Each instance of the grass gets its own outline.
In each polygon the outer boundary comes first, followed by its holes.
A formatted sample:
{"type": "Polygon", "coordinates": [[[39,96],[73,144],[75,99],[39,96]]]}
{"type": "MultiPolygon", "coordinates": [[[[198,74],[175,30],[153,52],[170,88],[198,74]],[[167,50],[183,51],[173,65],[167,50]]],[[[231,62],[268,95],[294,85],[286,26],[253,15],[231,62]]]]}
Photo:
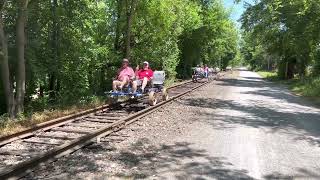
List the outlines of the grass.
{"type": "Polygon", "coordinates": [[[272,81],[278,81],[279,79],[276,72],[266,71],[259,71],[257,72],[262,78],[272,81]]]}
{"type": "Polygon", "coordinates": [[[104,104],[104,100],[97,98],[96,98],[92,101],[87,103],[83,103],[75,105],[68,106],[56,108],[54,109],[44,109],[46,110],[30,113],[28,114],[30,115],[21,115],[15,120],[10,119],[5,115],[0,116],[0,136],[4,136],[16,133],[24,130],[28,128],[33,127],[38,124],[44,122],[57,118],[65,116],[86,110],[92,108],[97,107],[104,104]]]}
{"type": "Polygon", "coordinates": [[[276,72],[258,71],[260,72],[257,72],[261,77],[267,80],[283,84],[287,85],[291,91],[293,91],[295,94],[303,96],[308,97],[320,98],[320,77],[308,77],[301,79],[297,78],[289,80],[280,80],[278,77],[276,72]]]}
{"type": "Polygon", "coordinates": [[[289,84],[290,89],[296,93],[303,96],[310,97],[320,97],[320,77],[315,78],[307,77],[309,78],[301,79],[296,79],[292,80],[289,84]]]}
{"type": "MultiPolygon", "coordinates": [[[[105,99],[97,97],[91,97],[90,100],[85,100],[82,102],[74,105],[56,106],[50,108],[45,105],[46,103],[33,102],[32,107],[27,107],[25,110],[28,112],[24,115],[20,115],[16,120],[9,119],[6,115],[0,115],[0,137],[20,132],[26,129],[33,127],[38,124],[44,122],[57,118],[69,115],[96,107],[100,106],[105,104],[105,99]]],[[[166,81],[166,87],[181,83],[182,80],[172,79],[166,81]]]]}

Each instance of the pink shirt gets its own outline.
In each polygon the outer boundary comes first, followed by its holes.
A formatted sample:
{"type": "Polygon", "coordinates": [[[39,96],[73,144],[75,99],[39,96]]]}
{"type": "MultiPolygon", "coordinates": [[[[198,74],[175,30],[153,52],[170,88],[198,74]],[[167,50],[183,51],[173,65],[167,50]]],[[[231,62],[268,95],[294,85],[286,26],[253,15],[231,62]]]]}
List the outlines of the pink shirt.
{"type": "Polygon", "coordinates": [[[132,68],[131,67],[127,67],[123,69],[118,70],[120,71],[118,74],[118,80],[122,81],[123,80],[126,78],[130,78],[129,79],[135,76],[135,74],[132,68]]]}

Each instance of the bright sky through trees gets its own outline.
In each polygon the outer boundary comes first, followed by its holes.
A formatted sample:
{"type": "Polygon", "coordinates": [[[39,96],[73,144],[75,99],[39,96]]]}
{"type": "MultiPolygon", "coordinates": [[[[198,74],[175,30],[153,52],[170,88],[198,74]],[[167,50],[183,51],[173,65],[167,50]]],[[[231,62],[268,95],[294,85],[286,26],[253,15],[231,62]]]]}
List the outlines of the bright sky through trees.
{"type": "Polygon", "coordinates": [[[40,0],[33,0],[27,5],[28,0],[21,0],[24,4],[8,0],[0,0],[0,39],[6,41],[0,41],[0,114],[9,112],[10,117],[15,118],[18,114],[44,110],[53,107],[68,107],[75,104],[87,104],[94,101],[98,98],[105,98],[105,94],[112,86],[112,80],[121,64],[122,57],[129,58],[134,67],[147,59],[154,69],[166,71],[166,82],[171,83],[177,78],[189,78],[192,74],[192,68],[198,64],[207,64],[212,67],[218,67],[223,70],[230,64],[236,61],[237,50],[238,31],[229,17],[221,0],[196,1],[192,0],[118,0],[79,0],[75,1],[57,0],[44,1],[40,0]],[[39,94],[39,98],[32,98],[35,94],[39,94]],[[26,111],[21,107],[26,104],[26,111]],[[22,101],[25,96],[26,102],[22,101]]]}
{"type": "Polygon", "coordinates": [[[248,0],[242,1],[238,3],[235,3],[234,0],[223,0],[224,6],[227,8],[231,10],[231,19],[235,22],[236,22],[238,27],[240,28],[240,23],[237,21],[240,19],[241,15],[245,10],[244,6],[245,2],[252,4],[254,0],[248,0]]]}

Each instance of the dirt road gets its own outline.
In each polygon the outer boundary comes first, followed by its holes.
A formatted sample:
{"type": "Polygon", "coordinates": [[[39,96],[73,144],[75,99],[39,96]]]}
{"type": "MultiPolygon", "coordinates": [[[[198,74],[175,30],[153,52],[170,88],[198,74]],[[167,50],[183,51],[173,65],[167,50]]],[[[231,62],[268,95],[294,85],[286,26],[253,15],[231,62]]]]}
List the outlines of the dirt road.
{"type": "Polygon", "coordinates": [[[125,178],[168,179],[220,179],[224,180],[235,179],[320,179],[320,110],[301,98],[293,95],[284,88],[272,83],[263,81],[256,73],[242,70],[237,78],[227,78],[213,83],[190,95],[179,100],[121,132],[128,137],[116,143],[104,143],[86,148],[43,168],[38,169],[35,173],[27,178],[31,179],[121,179],[125,178]]]}
{"type": "Polygon", "coordinates": [[[209,92],[207,98],[193,99],[184,101],[188,105],[198,106],[203,107],[199,120],[212,127],[205,128],[199,135],[196,131],[191,139],[199,139],[194,141],[195,145],[207,150],[211,157],[222,158],[224,163],[226,163],[222,177],[214,176],[221,180],[225,174],[226,179],[236,179],[240,177],[246,178],[265,179],[320,179],[320,110],[314,107],[309,103],[275,84],[269,83],[261,80],[257,74],[249,71],[240,71],[239,78],[222,81],[218,86],[216,90],[223,92],[218,94],[213,93],[212,97],[209,92]],[[229,176],[230,173],[235,175],[229,176]]]}

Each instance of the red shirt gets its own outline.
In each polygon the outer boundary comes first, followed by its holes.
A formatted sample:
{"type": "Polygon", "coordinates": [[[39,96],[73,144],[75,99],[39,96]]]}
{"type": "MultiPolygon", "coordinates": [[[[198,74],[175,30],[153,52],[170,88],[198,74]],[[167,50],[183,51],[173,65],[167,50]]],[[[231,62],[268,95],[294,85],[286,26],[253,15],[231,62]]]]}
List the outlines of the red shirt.
{"type": "Polygon", "coordinates": [[[143,70],[139,70],[137,74],[139,78],[140,79],[144,79],[146,77],[149,81],[153,76],[153,71],[150,69],[146,69],[148,70],[141,69],[143,70]]]}

